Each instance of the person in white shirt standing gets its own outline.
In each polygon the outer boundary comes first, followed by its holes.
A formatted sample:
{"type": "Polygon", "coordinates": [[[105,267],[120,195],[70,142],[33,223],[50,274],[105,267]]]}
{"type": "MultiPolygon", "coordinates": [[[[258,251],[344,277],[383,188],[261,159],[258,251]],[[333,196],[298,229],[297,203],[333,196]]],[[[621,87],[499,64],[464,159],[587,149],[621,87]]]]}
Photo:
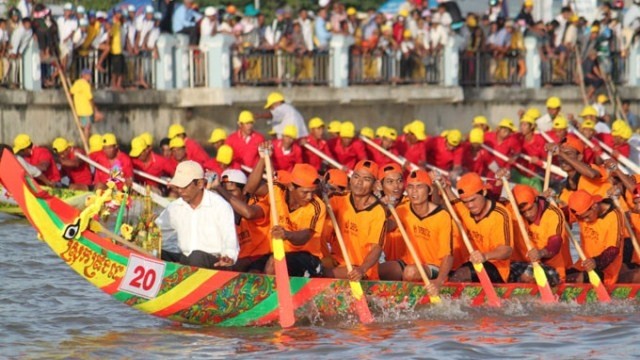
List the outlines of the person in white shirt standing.
{"type": "Polygon", "coordinates": [[[200,35],[199,48],[204,51],[204,45],[207,39],[211,38],[217,33],[218,29],[218,22],[217,18],[218,12],[216,8],[212,6],[207,6],[204,11],[204,17],[200,23],[200,35]]]}
{"type": "Polygon", "coordinates": [[[214,269],[226,268],[234,264],[237,259],[239,248],[236,232],[233,208],[218,194],[205,189],[206,183],[202,166],[195,161],[183,161],[177,166],[174,177],[170,180],[169,185],[173,187],[180,197],[169,205],[155,221],[162,231],[164,240],[176,233],[180,253],[162,250],[162,259],[166,261],[178,262],[185,265],[214,269]]]}
{"type": "Polygon", "coordinates": [[[67,70],[71,62],[71,58],[73,49],[73,42],[72,38],[78,27],[77,19],[74,16],[74,9],[72,3],[65,3],[63,7],[64,11],[62,16],[57,19],[57,24],[59,35],[60,62],[63,70],[67,70]]]}
{"type": "Polygon", "coordinates": [[[282,134],[286,126],[291,125],[295,125],[298,130],[298,134],[299,138],[306,137],[309,133],[303,117],[297,109],[290,104],[285,102],[284,96],[278,92],[271,92],[268,97],[264,108],[270,111],[260,115],[259,118],[272,119],[271,123],[273,127],[273,131],[276,133],[278,138],[282,138],[282,134]]]}

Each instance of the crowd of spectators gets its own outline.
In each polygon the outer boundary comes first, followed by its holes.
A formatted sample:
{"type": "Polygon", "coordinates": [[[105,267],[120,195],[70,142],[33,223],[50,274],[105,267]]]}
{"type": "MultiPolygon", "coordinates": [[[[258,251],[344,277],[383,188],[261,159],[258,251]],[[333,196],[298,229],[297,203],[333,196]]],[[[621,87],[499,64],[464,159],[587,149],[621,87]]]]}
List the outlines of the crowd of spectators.
{"type": "MultiPolygon", "coordinates": [[[[393,76],[402,79],[421,79],[440,62],[442,53],[450,38],[455,37],[462,56],[463,76],[475,77],[476,72],[486,73],[496,83],[510,82],[518,85],[527,71],[524,59],[524,38],[529,35],[537,39],[538,49],[551,79],[563,79],[567,82],[578,82],[574,66],[579,55],[586,85],[592,90],[601,85],[604,74],[610,73],[614,67],[612,54],[624,59],[640,28],[640,0],[625,9],[624,1],[604,2],[591,22],[575,13],[567,5],[553,21],[545,23],[533,16],[534,0],[525,0],[519,13],[511,19],[504,0],[489,0],[489,8],[486,14],[467,13],[464,18],[453,2],[443,2],[431,10],[427,5],[428,1],[408,0],[396,14],[383,14],[374,9],[347,7],[339,0],[320,0],[314,9],[294,9],[288,6],[276,10],[273,18],[268,18],[251,4],[240,10],[234,6],[200,8],[195,0],[159,0],[159,8],[127,6],[107,12],[90,10],[67,3],[62,16],[54,19],[46,6],[27,0],[20,0],[17,7],[10,9],[7,19],[0,19],[0,76],[4,79],[12,69],[11,59],[19,58],[32,36],[36,35],[41,53],[44,86],[54,86],[57,69],[69,70],[75,57],[85,57],[92,53],[99,53],[95,69],[102,72],[110,65],[111,84],[114,89],[122,89],[122,76],[127,72],[122,56],[154,56],[155,44],[161,32],[186,34],[193,51],[202,50],[210,37],[222,32],[235,37],[234,77],[253,72],[254,77],[264,76],[261,63],[250,60],[251,54],[275,52],[292,55],[300,59],[296,77],[312,76],[310,57],[327,52],[331,38],[337,34],[352,36],[355,40],[351,56],[364,60],[357,68],[360,78],[376,78],[383,70],[379,59],[388,58],[397,67],[393,76]],[[476,61],[483,56],[487,62],[476,61]]],[[[149,87],[143,75],[134,74],[136,86],[149,87]]]]}

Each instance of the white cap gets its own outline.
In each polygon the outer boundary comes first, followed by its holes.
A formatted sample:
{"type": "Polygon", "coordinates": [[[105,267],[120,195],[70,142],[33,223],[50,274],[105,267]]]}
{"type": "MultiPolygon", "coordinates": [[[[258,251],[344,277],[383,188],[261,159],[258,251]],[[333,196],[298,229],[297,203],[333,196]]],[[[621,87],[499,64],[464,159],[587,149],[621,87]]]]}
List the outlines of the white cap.
{"type": "Polygon", "coordinates": [[[329,5],[330,1],[331,0],[319,0],[318,3],[321,8],[323,8],[329,5]]]}
{"type": "Polygon", "coordinates": [[[77,8],[76,12],[80,14],[84,14],[86,11],[85,7],[81,5],[80,4],[77,8]]]}
{"type": "Polygon", "coordinates": [[[218,11],[217,8],[216,8],[212,6],[208,6],[205,8],[204,15],[207,16],[212,16],[216,15],[218,11]]]}
{"type": "Polygon", "coordinates": [[[438,23],[438,25],[441,21],[441,14],[437,12],[432,15],[431,23],[438,23]]]}
{"type": "Polygon", "coordinates": [[[79,26],[88,26],[89,24],[87,19],[85,18],[83,18],[79,20],[79,26]]]}
{"type": "Polygon", "coordinates": [[[157,20],[161,20],[162,18],[162,13],[160,12],[155,12],[154,15],[154,19],[157,20]]]}
{"type": "Polygon", "coordinates": [[[96,14],[96,18],[101,19],[99,18],[106,19],[107,17],[107,13],[104,11],[98,11],[96,14]]]}
{"type": "Polygon", "coordinates": [[[233,182],[239,184],[246,185],[247,181],[247,177],[244,173],[243,171],[236,169],[227,169],[222,173],[221,178],[221,182],[233,182]]]}
{"type": "Polygon", "coordinates": [[[154,13],[154,9],[152,5],[147,5],[145,8],[145,13],[154,13]]]}
{"type": "Polygon", "coordinates": [[[133,5],[128,5],[127,10],[130,12],[134,12],[136,11],[136,7],[133,5]]]}
{"type": "Polygon", "coordinates": [[[64,4],[63,9],[64,10],[73,10],[73,5],[70,3],[68,2],[64,4]]]}
{"type": "Polygon", "coordinates": [[[180,188],[184,188],[188,185],[195,180],[204,178],[204,172],[202,166],[198,163],[189,159],[188,161],[184,161],[178,164],[174,175],[169,184],[180,188]]]}

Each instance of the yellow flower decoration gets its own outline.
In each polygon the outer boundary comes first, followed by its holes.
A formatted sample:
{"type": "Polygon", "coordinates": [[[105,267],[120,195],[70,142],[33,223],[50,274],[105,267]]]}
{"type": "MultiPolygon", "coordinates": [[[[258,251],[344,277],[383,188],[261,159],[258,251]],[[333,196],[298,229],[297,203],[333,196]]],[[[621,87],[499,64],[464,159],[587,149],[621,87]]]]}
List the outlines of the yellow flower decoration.
{"type": "Polygon", "coordinates": [[[132,238],[133,228],[131,225],[125,223],[121,225],[120,230],[121,236],[127,240],[131,241],[132,238]]]}

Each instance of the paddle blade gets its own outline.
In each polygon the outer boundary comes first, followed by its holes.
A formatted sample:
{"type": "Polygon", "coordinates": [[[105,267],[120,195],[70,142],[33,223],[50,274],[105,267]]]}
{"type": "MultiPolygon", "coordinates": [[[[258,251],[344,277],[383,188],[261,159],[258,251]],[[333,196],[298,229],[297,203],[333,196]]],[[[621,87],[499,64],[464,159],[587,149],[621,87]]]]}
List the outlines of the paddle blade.
{"type": "Polygon", "coordinates": [[[501,302],[489,277],[483,265],[484,264],[473,264],[475,270],[487,297],[487,301],[488,305],[496,307],[501,307],[501,302]]]}
{"type": "Polygon", "coordinates": [[[441,296],[435,295],[437,296],[430,296],[429,299],[431,303],[436,304],[441,303],[442,301],[440,297],[441,296]]]}
{"type": "Polygon", "coordinates": [[[545,271],[542,267],[538,262],[533,262],[533,272],[535,280],[539,288],[540,293],[542,302],[547,303],[556,303],[557,300],[550,287],[547,278],[545,271]]]}
{"type": "Polygon", "coordinates": [[[272,242],[274,259],[277,295],[278,296],[279,314],[280,325],[284,328],[292,327],[295,323],[294,309],[290,286],[288,271],[285,256],[284,243],[282,239],[273,239],[272,242]]]}
{"type": "Polygon", "coordinates": [[[596,272],[592,270],[588,272],[588,276],[591,283],[595,291],[598,298],[601,302],[610,302],[611,299],[599,276],[596,272]]]}
{"type": "Polygon", "coordinates": [[[361,322],[365,324],[373,323],[374,319],[369,308],[362,288],[360,283],[355,281],[350,281],[350,285],[352,294],[355,300],[355,308],[361,322]]]}

